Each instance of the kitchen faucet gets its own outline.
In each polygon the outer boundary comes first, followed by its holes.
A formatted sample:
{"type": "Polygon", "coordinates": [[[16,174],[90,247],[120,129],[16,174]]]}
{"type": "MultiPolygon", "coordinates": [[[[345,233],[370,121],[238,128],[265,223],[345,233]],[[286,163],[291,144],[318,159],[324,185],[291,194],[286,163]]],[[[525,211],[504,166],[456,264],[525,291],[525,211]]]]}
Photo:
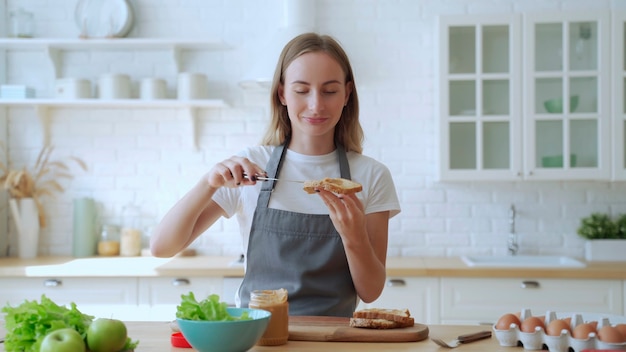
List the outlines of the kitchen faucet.
{"type": "Polygon", "coordinates": [[[508,254],[513,256],[517,254],[519,247],[518,241],[517,240],[517,236],[515,232],[515,223],[516,213],[515,206],[512,204],[510,208],[509,215],[510,230],[507,243],[508,247],[508,254]]]}

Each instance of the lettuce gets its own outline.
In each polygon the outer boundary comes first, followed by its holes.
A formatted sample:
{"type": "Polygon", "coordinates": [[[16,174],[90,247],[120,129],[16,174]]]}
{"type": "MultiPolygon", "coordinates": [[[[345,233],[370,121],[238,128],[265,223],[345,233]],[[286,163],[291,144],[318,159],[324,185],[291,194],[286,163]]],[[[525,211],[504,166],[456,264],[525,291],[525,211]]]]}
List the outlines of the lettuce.
{"type": "Polygon", "coordinates": [[[251,320],[247,312],[242,313],[241,317],[234,317],[229,314],[227,310],[227,303],[219,301],[219,295],[215,294],[210,295],[209,297],[199,302],[196,299],[192,291],[187,295],[181,295],[181,304],[177,306],[176,317],[181,319],[192,320],[219,321],[251,320]]]}
{"type": "Polygon", "coordinates": [[[44,295],[42,295],[40,304],[36,300],[30,301],[26,300],[20,305],[13,307],[7,304],[1,311],[6,313],[5,320],[5,325],[7,332],[5,339],[5,350],[9,352],[38,352],[42,340],[49,332],[64,328],[73,328],[81,334],[85,339],[87,329],[93,320],[93,316],[84,314],[78,310],[74,302],[70,303],[70,308],[58,305],[44,295]]]}

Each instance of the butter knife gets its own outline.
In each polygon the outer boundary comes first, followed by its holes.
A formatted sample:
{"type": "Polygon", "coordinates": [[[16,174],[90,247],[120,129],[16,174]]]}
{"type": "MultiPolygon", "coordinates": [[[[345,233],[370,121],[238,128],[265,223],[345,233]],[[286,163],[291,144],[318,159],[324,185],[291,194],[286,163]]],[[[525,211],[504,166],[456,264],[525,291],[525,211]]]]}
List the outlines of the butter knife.
{"type": "MultiPolygon", "coordinates": [[[[261,181],[280,181],[287,182],[300,183],[304,184],[305,182],[306,181],[298,180],[293,180],[283,179],[273,178],[257,175],[256,174],[253,178],[254,180],[261,181]]],[[[243,174],[244,178],[250,179],[250,178],[247,174],[243,174]]]]}

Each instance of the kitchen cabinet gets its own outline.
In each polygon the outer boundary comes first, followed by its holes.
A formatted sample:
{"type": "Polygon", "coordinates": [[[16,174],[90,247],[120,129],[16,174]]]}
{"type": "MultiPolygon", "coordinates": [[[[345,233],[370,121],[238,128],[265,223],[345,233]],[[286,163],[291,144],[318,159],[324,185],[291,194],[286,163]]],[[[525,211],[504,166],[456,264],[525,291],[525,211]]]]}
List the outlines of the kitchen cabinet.
{"type": "Polygon", "coordinates": [[[399,309],[408,308],[415,321],[426,324],[439,323],[439,278],[417,277],[391,277],[387,279],[386,285],[380,297],[375,301],[368,304],[361,302],[358,309],[371,308],[392,308],[399,309]]]}
{"type": "Polygon", "coordinates": [[[161,321],[173,320],[176,313],[176,307],[181,301],[181,295],[193,292],[198,300],[204,299],[211,294],[218,294],[222,300],[234,306],[234,292],[231,287],[239,287],[232,282],[240,282],[242,278],[202,277],[125,277],[118,278],[74,277],[63,277],[61,278],[0,278],[0,306],[9,305],[16,306],[27,300],[35,300],[39,301],[44,294],[57,304],[68,306],[72,302],[76,303],[79,310],[84,313],[98,317],[114,317],[120,319],[132,321],[140,320],[161,321]],[[230,291],[225,293],[225,287],[230,291]]]}
{"type": "Polygon", "coordinates": [[[610,18],[608,12],[571,14],[536,14],[525,16],[524,65],[525,106],[527,110],[524,117],[524,131],[527,137],[525,149],[524,167],[527,177],[543,179],[585,179],[610,180],[611,135],[610,90],[610,18]],[[550,102],[562,101],[561,107],[550,107],[550,102]]]}
{"type": "Polygon", "coordinates": [[[438,83],[440,130],[440,180],[491,179],[516,179],[521,169],[521,53],[521,19],[517,16],[500,16],[446,16],[439,19],[439,37],[438,83]]]}
{"type": "Polygon", "coordinates": [[[2,306],[7,303],[11,305],[19,305],[25,300],[40,300],[42,295],[45,295],[59,305],[68,305],[72,302],[76,303],[79,308],[83,305],[91,305],[95,304],[102,305],[114,304],[137,305],[137,280],[133,278],[85,278],[69,277],[59,278],[51,277],[49,278],[0,278],[0,297],[2,306]]]}
{"type": "Polygon", "coordinates": [[[610,17],[607,11],[579,13],[531,14],[503,16],[447,16],[440,18],[439,25],[438,112],[440,119],[440,163],[439,178],[444,181],[467,180],[599,180],[610,179],[611,161],[610,64],[610,17]]]}
{"type": "Polygon", "coordinates": [[[518,312],[526,308],[531,309],[532,315],[544,315],[548,310],[558,312],[591,312],[599,314],[623,315],[624,304],[623,297],[624,285],[622,280],[589,280],[567,279],[503,279],[473,278],[441,278],[441,324],[494,324],[500,316],[506,313],[518,312]]]}
{"type": "Polygon", "coordinates": [[[139,278],[138,293],[138,302],[140,306],[145,306],[150,307],[148,319],[165,321],[174,319],[176,315],[176,306],[180,304],[181,300],[181,295],[193,292],[197,300],[202,300],[212,294],[218,294],[222,298],[222,278],[176,277],[156,277],[154,278],[139,278]]]}

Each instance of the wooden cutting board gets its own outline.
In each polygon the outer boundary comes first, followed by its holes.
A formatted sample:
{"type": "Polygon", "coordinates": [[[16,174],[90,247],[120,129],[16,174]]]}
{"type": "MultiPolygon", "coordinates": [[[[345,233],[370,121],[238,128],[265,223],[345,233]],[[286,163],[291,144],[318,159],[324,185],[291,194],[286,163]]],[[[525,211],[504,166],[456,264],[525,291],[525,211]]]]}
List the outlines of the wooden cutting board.
{"type": "Polygon", "coordinates": [[[349,326],[349,318],[341,317],[307,316],[289,316],[289,340],[300,341],[323,341],[346,342],[412,342],[424,340],[428,337],[429,330],[426,325],[416,323],[413,327],[390,329],[373,329],[355,328],[349,326]]]}

